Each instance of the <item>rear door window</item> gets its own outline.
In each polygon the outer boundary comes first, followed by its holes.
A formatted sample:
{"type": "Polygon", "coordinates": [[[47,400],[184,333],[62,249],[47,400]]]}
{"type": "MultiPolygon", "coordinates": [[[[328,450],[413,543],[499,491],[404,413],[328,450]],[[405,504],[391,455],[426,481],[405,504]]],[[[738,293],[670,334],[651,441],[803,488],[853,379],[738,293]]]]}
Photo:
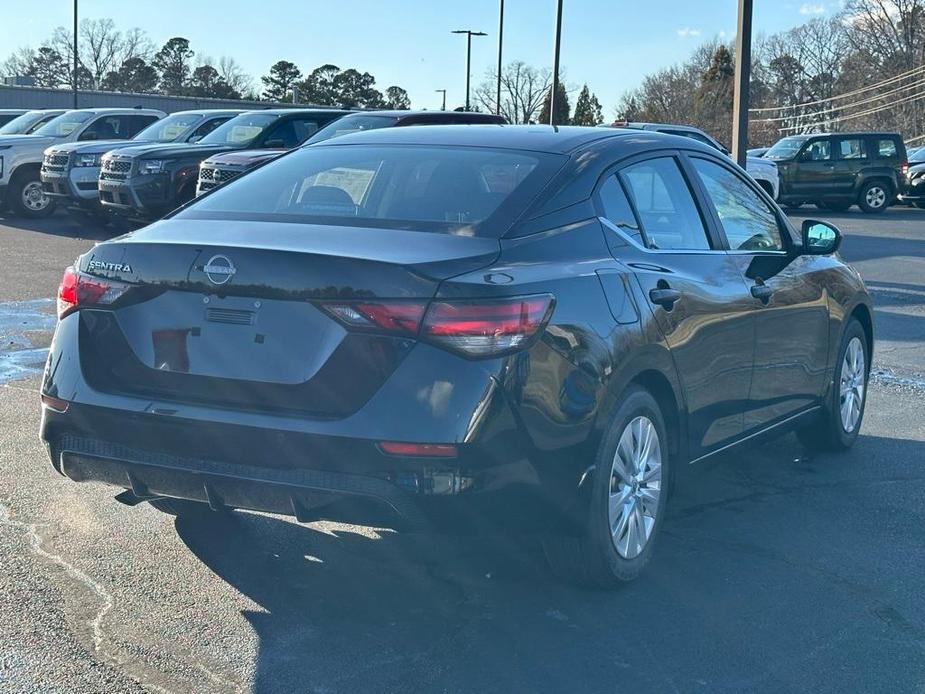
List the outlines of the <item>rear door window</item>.
{"type": "Polygon", "coordinates": [[[676,160],[672,157],[663,157],[644,161],[628,166],[620,172],[620,178],[638,215],[642,228],[642,236],[647,247],[654,249],[698,250],[710,248],[707,232],[690,190],[676,160]]]}
{"type": "Polygon", "coordinates": [[[123,137],[133,137],[149,125],[159,120],[158,116],[152,115],[135,115],[131,116],[128,116],[123,137]]]}

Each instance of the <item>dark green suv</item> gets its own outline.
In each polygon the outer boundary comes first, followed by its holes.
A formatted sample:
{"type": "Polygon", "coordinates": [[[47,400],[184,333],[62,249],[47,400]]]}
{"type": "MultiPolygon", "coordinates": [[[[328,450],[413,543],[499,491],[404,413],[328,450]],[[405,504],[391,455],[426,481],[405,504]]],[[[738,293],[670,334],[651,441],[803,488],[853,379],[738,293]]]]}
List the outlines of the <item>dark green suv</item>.
{"type": "Polygon", "coordinates": [[[908,163],[905,146],[901,136],[894,133],[839,133],[791,136],[779,141],[763,156],[777,163],[780,177],[779,201],[787,207],[795,207],[811,202],[822,208],[835,211],[844,211],[856,203],[865,213],[883,212],[903,190],[908,163]]]}

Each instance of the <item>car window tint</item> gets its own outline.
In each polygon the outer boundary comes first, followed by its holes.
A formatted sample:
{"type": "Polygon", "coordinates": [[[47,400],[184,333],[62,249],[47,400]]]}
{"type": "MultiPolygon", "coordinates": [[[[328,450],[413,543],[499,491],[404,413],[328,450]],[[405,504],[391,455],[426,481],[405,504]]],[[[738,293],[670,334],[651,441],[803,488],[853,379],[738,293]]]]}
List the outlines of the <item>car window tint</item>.
{"type": "Polygon", "coordinates": [[[897,148],[895,140],[891,139],[879,139],[877,142],[877,150],[880,157],[890,158],[897,156],[897,148]]]}
{"type": "Polygon", "coordinates": [[[728,169],[716,163],[700,158],[691,159],[715,207],[731,250],[782,250],[783,246],[777,217],[769,206],[745,181],[728,169]]]}
{"type": "Polygon", "coordinates": [[[831,142],[828,140],[818,140],[813,142],[807,147],[802,156],[802,159],[808,161],[825,161],[831,159],[831,142]]]}
{"type": "Polygon", "coordinates": [[[605,180],[599,191],[599,199],[604,217],[613,224],[642,245],[647,245],[642,235],[640,226],[627,197],[625,190],[617,177],[612,175],[605,180]]]}
{"type": "Polygon", "coordinates": [[[850,138],[848,139],[841,139],[837,141],[836,150],[838,158],[843,160],[860,159],[866,158],[866,153],[862,138],[850,138]]]}
{"type": "Polygon", "coordinates": [[[220,125],[230,119],[230,115],[217,118],[209,119],[200,125],[191,136],[192,137],[202,138],[203,137],[211,132],[220,125]]]}
{"type": "Polygon", "coordinates": [[[688,186],[674,158],[666,157],[646,161],[630,166],[620,172],[620,176],[638,214],[647,247],[659,249],[710,249],[706,231],[688,186]]]}
{"type": "Polygon", "coordinates": [[[104,116],[92,122],[81,135],[81,139],[90,139],[89,134],[95,136],[95,139],[101,140],[127,137],[124,132],[128,129],[126,122],[129,116],[104,116]]]}

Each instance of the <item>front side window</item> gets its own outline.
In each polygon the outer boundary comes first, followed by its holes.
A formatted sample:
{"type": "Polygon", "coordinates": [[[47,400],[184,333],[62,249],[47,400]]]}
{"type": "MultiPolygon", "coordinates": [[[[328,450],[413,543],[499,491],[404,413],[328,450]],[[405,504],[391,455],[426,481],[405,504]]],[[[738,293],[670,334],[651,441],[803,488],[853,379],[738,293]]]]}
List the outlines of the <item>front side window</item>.
{"type": "Polygon", "coordinates": [[[802,152],[801,159],[804,161],[827,161],[831,159],[831,142],[828,140],[815,140],[802,152]]]}
{"type": "Polygon", "coordinates": [[[126,137],[128,116],[104,116],[96,120],[87,127],[85,131],[80,134],[80,139],[85,140],[103,140],[126,137]]]}
{"type": "Polygon", "coordinates": [[[480,148],[350,145],[301,148],[223,187],[184,210],[180,216],[298,222],[392,228],[459,234],[498,236],[507,230],[503,223],[489,224],[494,219],[512,220],[513,213],[524,209],[562,162],[558,155],[480,148]]]}
{"type": "Polygon", "coordinates": [[[731,250],[759,251],[766,250],[782,250],[783,246],[777,217],[772,210],[745,181],[728,169],[716,163],[700,158],[691,158],[692,162],[701,179],[716,210],[731,250]]]}
{"type": "Polygon", "coordinates": [[[70,135],[84,124],[92,117],[92,113],[72,111],[60,115],[54,118],[33,133],[37,135],[56,138],[63,138],[70,135]]]}
{"type": "Polygon", "coordinates": [[[898,153],[896,142],[892,139],[877,139],[877,147],[878,155],[883,158],[890,158],[897,157],[898,153]]]}
{"type": "Polygon", "coordinates": [[[863,159],[867,157],[862,138],[847,138],[838,140],[836,146],[837,158],[844,160],[863,159]]]}
{"type": "Polygon", "coordinates": [[[670,156],[646,161],[626,167],[620,173],[620,178],[637,212],[642,228],[642,234],[647,247],[655,249],[675,249],[684,250],[709,249],[710,245],[704,225],[688,186],[675,159],[670,156]]]}
{"type": "Polygon", "coordinates": [[[807,136],[792,136],[780,140],[774,145],[764,154],[764,158],[774,161],[785,161],[793,159],[796,156],[807,139],[807,136]]]}
{"type": "Polygon", "coordinates": [[[207,135],[200,141],[204,144],[229,145],[245,145],[251,143],[267,128],[278,119],[278,115],[256,113],[240,114],[226,122],[207,135]]]}

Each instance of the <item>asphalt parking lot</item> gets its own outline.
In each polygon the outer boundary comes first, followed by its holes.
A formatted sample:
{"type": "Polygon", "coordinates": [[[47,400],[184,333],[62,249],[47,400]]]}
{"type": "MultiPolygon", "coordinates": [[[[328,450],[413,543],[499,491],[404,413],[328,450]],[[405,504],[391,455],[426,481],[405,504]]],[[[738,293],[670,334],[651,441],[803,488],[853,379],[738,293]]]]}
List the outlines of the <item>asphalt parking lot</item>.
{"type": "Polygon", "coordinates": [[[866,418],[858,444],[849,454],[810,457],[791,434],[744,454],[708,461],[687,473],[675,498],[656,556],[641,580],[612,593],[579,590],[554,581],[534,546],[497,538],[465,539],[397,535],[388,531],[329,524],[300,525],[289,519],[245,513],[207,523],[176,522],[144,505],[132,509],[113,502],[110,488],[68,483],[52,471],[38,438],[37,374],[54,325],[52,300],[63,266],[113,231],[61,215],[31,224],[0,215],[0,661],[0,692],[533,692],[925,692],[925,262],[925,211],[896,207],[875,218],[858,212],[824,213],[807,206],[799,215],[832,219],[846,234],[841,254],[859,268],[875,300],[878,341],[866,418]]]}

